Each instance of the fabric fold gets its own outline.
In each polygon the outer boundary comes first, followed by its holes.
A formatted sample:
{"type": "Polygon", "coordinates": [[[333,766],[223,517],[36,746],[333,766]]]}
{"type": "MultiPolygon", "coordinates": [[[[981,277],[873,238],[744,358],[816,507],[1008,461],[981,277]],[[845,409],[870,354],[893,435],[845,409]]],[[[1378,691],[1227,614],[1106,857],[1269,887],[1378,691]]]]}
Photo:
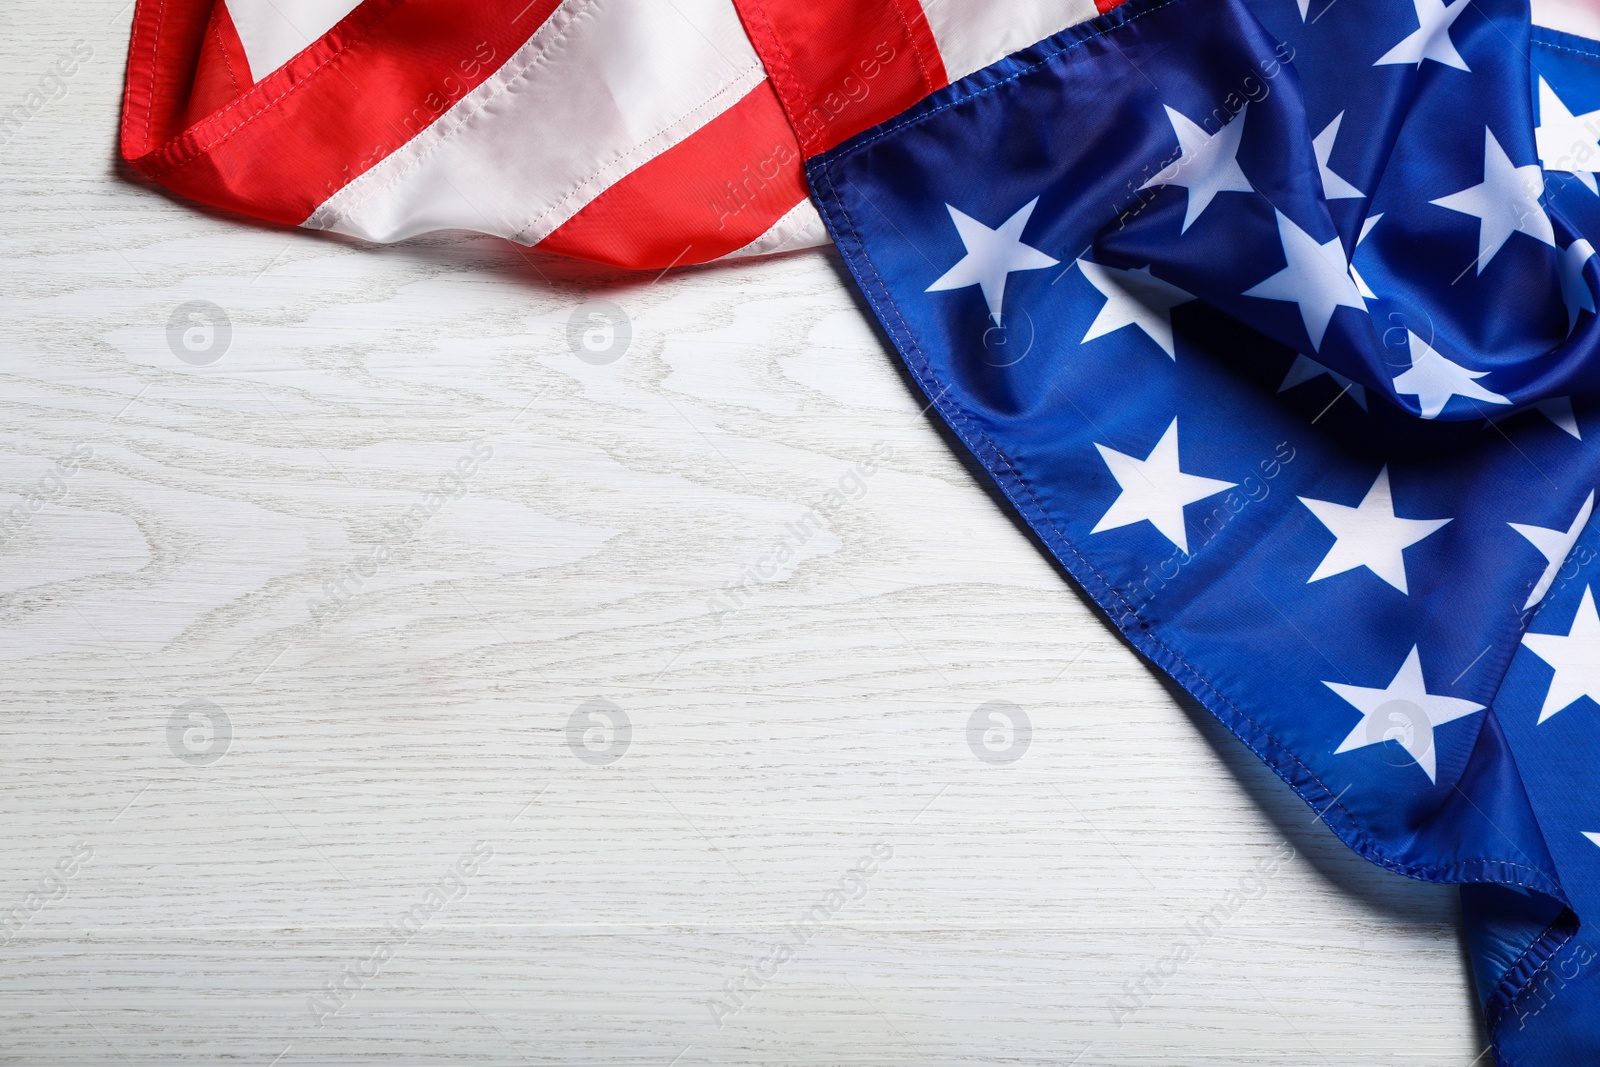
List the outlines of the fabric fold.
{"type": "MultiPolygon", "coordinates": [[[[1583,299],[1598,278],[1591,258],[1570,269],[1563,253],[1594,230],[1582,181],[1542,183],[1525,47],[1532,38],[1526,4],[1496,0],[1440,14],[1348,0],[1313,20],[1292,0],[1136,0],[1005,59],[807,163],[822,215],[879,322],[934,407],[1026,521],[1129,641],[1245,741],[1360,855],[1407,877],[1471,885],[1478,975],[1501,1064],[1571,1063],[1600,1059],[1592,941],[1580,922],[1600,907],[1600,807],[1578,792],[1577,766],[1594,758],[1600,648],[1578,653],[1600,568],[1578,531],[1600,477],[1593,384],[1600,324],[1583,299]],[[1553,692],[1564,709],[1540,722],[1553,692]]],[[[1567,94],[1600,93],[1600,78],[1573,78],[1567,94]]]]}

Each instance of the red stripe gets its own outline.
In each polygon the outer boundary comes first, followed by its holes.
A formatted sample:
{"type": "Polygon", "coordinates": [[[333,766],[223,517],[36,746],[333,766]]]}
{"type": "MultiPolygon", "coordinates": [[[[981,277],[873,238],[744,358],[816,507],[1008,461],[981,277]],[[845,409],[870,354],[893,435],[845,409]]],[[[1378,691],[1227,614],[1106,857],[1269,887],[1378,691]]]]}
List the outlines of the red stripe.
{"type": "Polygon", "coordinates": [[[766,68],[806,155],[812,155],[896,114],[949,81],[938,49],[918,0],[734,0],[745,28],[766,68]]]}
{"type": "Polygon", "coordinates": [[[704,262],[745,247],[806,197],[799,146],[770,83],[765,80],[739,102],[680,143],[636,169],[605,191],[539,244],[540,249],[625,267],[662,269],[669,265],[704,262]]]}
{"type": "Polygon", "coordinates": [[[253,84],[248,59],[226,3],[215,3],[200,47],[192,91],[187,104],[185,124],[189,125],[218,110],[242,94],[253,84]]]}
{"type": "Polygon", "coordinates": [[[122,126],[122,154],[140,171],[181,194],[212,205],[287,224],[301,223],[328,197],[410,139],[494,72],[548,17],[560,0],[371,0],[366,0],[317,42],[224,107],[188,126],[187,106],[208,21],[211,0],[137,0],[122,126]]]}

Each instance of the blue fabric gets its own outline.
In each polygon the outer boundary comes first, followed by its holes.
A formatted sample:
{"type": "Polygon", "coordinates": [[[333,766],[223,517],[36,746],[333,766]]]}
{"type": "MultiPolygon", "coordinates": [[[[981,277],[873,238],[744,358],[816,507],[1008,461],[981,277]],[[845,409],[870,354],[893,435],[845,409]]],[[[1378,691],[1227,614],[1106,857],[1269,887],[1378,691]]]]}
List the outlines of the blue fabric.
{"type": "Polygon", "coordinates": [[[1586,590],[1600,586],[1600,526],[1586,520],[1600,476],[1600,323],[1593,311],[1600,264],[1581,241],[1600,241],[1600,202],[1580,170],[1600,149],[1539,173],[1535,134],[1541,77],[1575,117],[1600,109],[1600,45],[1531,28],[1525,0],[1473,0],[1404,60],[1428,0],[1312,0],[1304,14],[1295,0],[1133,0],[1109,15],[998,62],[807,164],[814,196],[849,268],[891,341],[936,410],[1013,506],[1134,647],[1184,687],[1281,775],[1349,846],[1373,862],[1416,879],[1474,885],[1466,913],[1477,979],[1500,1064],[1600,1063],[1600,940],[1579,924],[1600,909],[1600,794],[1594,787],[1600,709],[1569,653],[1583,629],[1586,590]]]}

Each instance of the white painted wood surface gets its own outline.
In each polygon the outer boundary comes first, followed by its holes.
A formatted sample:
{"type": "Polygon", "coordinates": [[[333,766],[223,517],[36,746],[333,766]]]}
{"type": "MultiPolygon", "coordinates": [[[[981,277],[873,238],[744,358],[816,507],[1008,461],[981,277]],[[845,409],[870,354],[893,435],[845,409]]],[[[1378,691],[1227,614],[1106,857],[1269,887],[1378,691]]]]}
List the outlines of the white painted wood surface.
{"type": "Polygon", "coordinates": [[[1089,1064],[1468,1065],[1483,1049],[1448,889],[1403,881],[1354,858],[1250,755],[1205,716],[1187,711],[1071,591],[940,440],[825,253],[639,278],[521,254],[499,241],[445,238],[379,249],[212,216],[120,177],[112,153],[130,9],[117,0],[16,0],[3,11],[0,105],[19,104],[79,38],[95,53],[1,150],[0,510],[25,509],[0,546],[0,909],[0,1064],[1089,1064]],[[1119,1025],[1108,1006],[1287,842],[1296,855],[1119,1025]],[[595,298],[626,309],[634,336],[621,360],[590,366],[568,349],[568,316],[595,298]],[[1032,720],[1032,743],[1015,763],[984,762],[968,747],[968,717],[988,701],[1012,701],[1032,720]],[[212,365],[183,363],[167,342],[173,308],[201,299],[226,309],[232,342],[212,365]],[[567,730],[575,709],[610,700],[632,723],[626,754],[606,766],[577,758],[567,730]],[[410,537],[393,528],[476,443],[493,451],[410,537]],[[232,727],[219,761],[178,758],[223,740],[168,724],[208,700],[232,727]],[[319,623],[307,609],[351,565],[371,573],[319,623]],[[713,597],[787,552],[793,557],[738,596],[713,597]],[[841,484],[856,497],[802,526],[809,508],[841,484]]]}

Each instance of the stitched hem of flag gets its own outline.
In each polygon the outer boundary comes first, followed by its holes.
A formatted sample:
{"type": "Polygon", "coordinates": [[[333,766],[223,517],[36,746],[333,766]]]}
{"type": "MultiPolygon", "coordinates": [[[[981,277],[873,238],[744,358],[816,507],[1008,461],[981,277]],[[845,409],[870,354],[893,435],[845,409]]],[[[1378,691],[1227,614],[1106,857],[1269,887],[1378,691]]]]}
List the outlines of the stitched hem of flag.
{"type": "Polygon", "coordinates": [[[241,94],[207,116],[191,122],[180,110],[188,95],[198,13],[209,12],[210,5],[138,0],[133,17],[119,137],[121,157],[136,171],[170,189],[205,204],[286,225],[301,225],[327,198],[414,138],[414,127],[430,125],[439,111],[489,78],[536,30],[556,0],[538,0],[537,16],[518,29],[510,21],[449,21],[447,39],[437,5],[408,5],[399,0],[363,0],[341,20],[278,69],[262,73],[241,94]],[[488,59],[474,48],[488,48],[488,59]]]}
{"type": "MultiPolygon", "coordinates": [[[[1579,926],[1577,916],[1569,909],[1564,908],[1507,970],[1484,1002],[1484,1015],[1487,1030],[1493,1040],[1521,996],[1533,987],[1534,980],[1563,946],[1577,934],[1579,926]]],[[[1500,1067],[1515,1067],[1497,1046],[1496,1057],[1500,1067]]]]}
{"type": "Polygon", "coordinates": [[[1565,51],[1595,59],[1600,59],[1600,44],[1587,38],[1544,26],[1534,25],[1531,29],[1530,41],[1532,45],[1557,51],[1565,51]]]}

